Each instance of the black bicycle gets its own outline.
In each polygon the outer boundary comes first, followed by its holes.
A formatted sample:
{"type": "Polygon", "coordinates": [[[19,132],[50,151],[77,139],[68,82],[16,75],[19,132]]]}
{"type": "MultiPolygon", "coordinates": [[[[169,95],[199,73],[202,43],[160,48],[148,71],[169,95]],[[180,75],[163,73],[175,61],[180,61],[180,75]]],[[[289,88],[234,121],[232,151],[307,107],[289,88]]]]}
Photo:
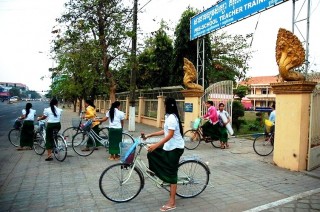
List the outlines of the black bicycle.
{"type": "Polygon", "coordinates": [[[258,135],[255,139],[253,143],[253,148],[256,153],[261,156],[265,156],[269,155],[273,152],[274,148],[274,132],[270,132],[272,133],[266,133],[268,134],[263,133],[259,134],[258,135]]]}
{"type": "Polygon", "coordinates": [[[20,142],[21,130],[23,123],[23,121],[19,119],[16,119],[14,125],[13,124],[13,129],[10,130],[8,134],[8,138],[11,144],[16,147],[20,146],[20,142]]]}
{"type": "MultiPolygon", "coordinates": [[[[213,147],[218,148],[220,148],[220,141],[218,140],[214,140],[210,137],[205,137],[204,135],[201,127],[200,124],[196,125],[198,126],[192,126],[192,129],[187,130],[184,134],[183,136],[185,143],[185,148],[189,150],[193,150],[198,147],[201,141],[205,141],[205,143],[211,143],[213,147]]],[[[199,118],[200,122],[199,120],[199,124],[201,122],[201,118],[199,118]]]]}

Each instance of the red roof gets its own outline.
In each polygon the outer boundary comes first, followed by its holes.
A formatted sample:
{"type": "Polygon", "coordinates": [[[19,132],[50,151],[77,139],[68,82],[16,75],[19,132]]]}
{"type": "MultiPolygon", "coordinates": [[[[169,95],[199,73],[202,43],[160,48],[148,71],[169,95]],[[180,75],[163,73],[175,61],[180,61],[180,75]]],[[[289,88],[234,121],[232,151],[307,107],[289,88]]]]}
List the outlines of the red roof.
{"type": "Polygon", "coordinates": [[[239,83],[241,85],[254,85],[261,84],[259,85],[274,83],[279,82],[280,80],[278,76],[259,76],[255,77],[250,77],[244,80],[239,83]]]}

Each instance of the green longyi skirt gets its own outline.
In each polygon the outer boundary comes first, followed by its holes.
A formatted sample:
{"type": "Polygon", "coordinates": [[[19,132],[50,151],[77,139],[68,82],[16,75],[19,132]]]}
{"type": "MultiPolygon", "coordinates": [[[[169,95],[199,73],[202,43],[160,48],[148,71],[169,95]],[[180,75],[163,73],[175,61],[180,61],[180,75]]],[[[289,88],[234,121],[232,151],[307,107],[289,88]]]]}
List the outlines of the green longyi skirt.
{"type": "Polygon", "coordinates": [[[177,175],[179,162],[180,158],[184,151],[184,149],[181,149],[177,148],[170,151],[166,151],[161,148],[158,148],[152,152],[148,152],[147,157],[148,157],[149,165],[149,169],[153,171],[159,178],[165,182],[172,184],[176,184],[177,182],[177,175]]]}
{"type": "Polygon", "coordinates": [[[115,128],[109,128],[109,154],[113,154],[112,155],[116,154],[120,154],[120,149],[119,144],[122,140],[122,128],[117,129],[115,128]]]}

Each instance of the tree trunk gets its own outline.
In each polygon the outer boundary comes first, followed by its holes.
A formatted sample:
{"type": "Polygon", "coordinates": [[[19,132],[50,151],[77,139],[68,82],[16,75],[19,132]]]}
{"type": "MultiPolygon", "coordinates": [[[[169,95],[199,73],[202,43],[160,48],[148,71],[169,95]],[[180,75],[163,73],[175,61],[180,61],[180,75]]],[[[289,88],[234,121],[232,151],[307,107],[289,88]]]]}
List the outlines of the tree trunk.
{"type": "Polygon", "coordinates": [[[116,84],[113,78],[110,78],[110,89],[109,94],[111,103],[112,103],[116,101],[116,84]]]}

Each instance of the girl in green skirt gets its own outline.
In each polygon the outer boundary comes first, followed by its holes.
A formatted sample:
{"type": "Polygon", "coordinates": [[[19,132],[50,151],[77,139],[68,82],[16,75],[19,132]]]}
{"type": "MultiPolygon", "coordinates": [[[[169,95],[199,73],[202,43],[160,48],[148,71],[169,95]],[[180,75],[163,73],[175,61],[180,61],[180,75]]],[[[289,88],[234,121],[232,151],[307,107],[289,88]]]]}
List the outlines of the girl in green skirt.
{"type": "Polygon", "coordinates": [[[119,160],[120,158],[120,152],[119,143],[121,142],[122,138],[122,131],[124,123],[124,119],[125,117],[124,112],[120,111],[120,103],[119,101],[115,101],[111,106],[110,110],[106,113],[106,117],[102,118],[104,119],[100,119],[97,121],[103,122],[109,120],[109,153],[110,155],[108,159],[111,160],[119,160]]]}
{"type": "Polygon", "coordinates": [[[31,103],[27,103],[26,106],[26,108],[22,110],[22,114],[19,118],[20,120],[24,120],[23,125],[21,129],[20,145],[17,149],[18,151],[23,150],[31,150],[33,145],[34,127],[34,119],[36,114],[36,110],[30,109],[32,108],[32,104],[31,103]]]}
{"type": "Polygon", "coordinates": [[[62,109],[58,108],[58,100],[54,98],[50,102],[50,107],[44,109],[43,115],[37,118],[37,120],[42,120],[47,119],[46,136],[46,142],[45,146],[47,150],[48,155],[46,159],[44,160],[48,161],[52,161],[53,160],[52,151],[54,145],[53,142],[53,131],[55,130],[59,131],[61,128],[61,119],[62,109]]]}
{"type": "Polygon", "coordinates": [[[176,208],[176,203],[175,199],[177,186],[177,175],[179,162],[180,158],[184,151],[183,129],[178,112],[177,105],[175,99],[171,98],[166,98],[165,103],[165,111],[166,113],[165,118],[164,129],[160,131],[148,134],[143,138],[145,139],[154,136],[164,135],[164,138],[160,139],[157,143],[153,144],[148,147],[148,153],[147,155],[149,163],[149,169],[158,177],[165,182],[170,183],[170,197],[168,201],[160,209],[160,211],[165,211],[172,210],[176,208]]]}
{"type": "Polygon", "coordinates": [[[226,126],[231,120],[230,116],[228,112],[224,110],[224,103],[219,103],[219,112],[218,110],[219,118],[219,125],[220,137],[221,149],[229,148],[228,139],[228,134],[226,126]],[[223,122],[221,116],[223,113],[226,118],[227,116],[227,122],[223,122]]]}

